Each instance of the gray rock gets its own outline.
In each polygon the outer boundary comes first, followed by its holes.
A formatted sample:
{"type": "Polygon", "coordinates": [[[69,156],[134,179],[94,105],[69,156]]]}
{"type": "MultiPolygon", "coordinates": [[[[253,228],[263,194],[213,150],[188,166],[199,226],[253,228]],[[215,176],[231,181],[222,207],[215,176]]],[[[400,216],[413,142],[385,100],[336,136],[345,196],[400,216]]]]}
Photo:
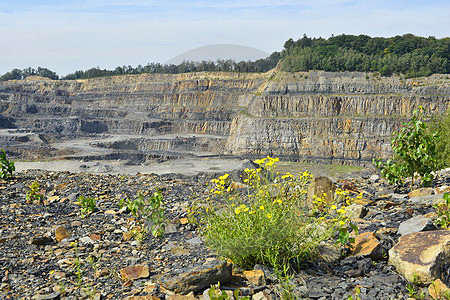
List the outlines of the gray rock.
{"type": "Polygon", "coordinates": [[[443,201],[443,194],[438,194],[434,195],[431,195],[415,197],[409,199],[410,202],[415,203],[426,205],[434,205],[443,201]]]}
{"type": "Polygon", "coordinates": [[[194,237],[196,238],[192,238],[186,241],[188,244],[193,245],[199,245],[203,243],[202,239],[199,237],[194,237]]]}
{"type": "Polygon", "coordinates": [[[422,215],[417,216],[402,222],[400,225],[397,232],[400,235],[406,235],[411,233],[423,231],[428,230],[432,230],[435,228],[432,224],[430,219],[422,215]]]}
{"type": "Polygon", "coordinates": [[[44,295],[38,294],[33,296],[32,299],[35,300],[47,300],[58,299],[60,298],[60,294],[59,292],[55,292],[50,294],[44,295]]]}
{"type": "Polygon", "coordinates": [[[36,245],[45,245],[52,244],[54,242],[52,238],[48,236],[34,236],[30,241],[31,244],[36,245]]]}
{"type": "Polygon", "coordinates": [[[159,283],[167,289],[177,293],[186,294],[190,292],[197,292],[219,282],[223,283],[229,281],[232,276],[232,265],[226,262],[216,260],[202,266],[198,266],[190,269],[187,271],[175,276],[164,276],[159,279],[159,283]]]}

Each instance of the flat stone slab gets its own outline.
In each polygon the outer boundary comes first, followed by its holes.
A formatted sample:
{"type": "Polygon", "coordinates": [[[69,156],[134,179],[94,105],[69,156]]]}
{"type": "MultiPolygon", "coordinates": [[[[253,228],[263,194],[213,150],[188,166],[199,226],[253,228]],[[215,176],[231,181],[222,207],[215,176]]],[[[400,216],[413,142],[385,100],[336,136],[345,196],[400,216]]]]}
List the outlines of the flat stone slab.
{"type": "Polygon", "coordinates": [[[417,280],[423,283],[430,283],[435,279],[440,277],[444,264],[450,260],[450,230],[441,230],[437,231],[431,231],[411,233],[400,237],[398,243],[389,250],[389,264],[395,266],[398,272],[410,282],[417,280]]]}
{"type": "Polygon", "coordinates": [[[212,284],[216,284],[219,282],[223,283],[229,281],[232,276],[232,264],[222,261],[216,260],[207,264],[193,268],[185,272],[172,277],[168,277],[164,276],[159,279],[159,283],[167,289],[176,292],[174,293],[186,294],[190,292],[197,292],[209,287],[212,284]]]}
{"type": "Polygon", "coordinates": [[[431,226],[431,220],[423,215],[419,215],[419,216],[414,217],[407,220],[401,223],[398,229],[398,234],[402,236],[412,233],[416,232],[420,232],[426,230],[427,226],[431,226]]]}

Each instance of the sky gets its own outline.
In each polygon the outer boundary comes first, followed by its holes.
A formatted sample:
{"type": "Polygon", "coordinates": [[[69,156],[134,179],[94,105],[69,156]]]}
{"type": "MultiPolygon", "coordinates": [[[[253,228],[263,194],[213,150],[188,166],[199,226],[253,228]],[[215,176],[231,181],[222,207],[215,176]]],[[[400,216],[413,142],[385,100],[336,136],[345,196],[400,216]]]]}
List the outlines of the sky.
{"type": "Polygon", "coordinates": [[[135,66],[155,62],[163,63],[184,52],[199,47],[217,44],[233,44],[251,47],[270,53],[282,50],[284,42],[290,38],[297,39],[305,34],[310,37],[326,37],[342,34],[363,34],[387,37],[409,33],[421,36],[442,38],[450,35],[450,1],[446,0],[294,0],[228,0],[224,1],[204,0],[76,0],[0,0],[0,75],[15,68],[45,67],[62,75],[94,67],[113,69],[118,66],[128,65],[135,66]]]}

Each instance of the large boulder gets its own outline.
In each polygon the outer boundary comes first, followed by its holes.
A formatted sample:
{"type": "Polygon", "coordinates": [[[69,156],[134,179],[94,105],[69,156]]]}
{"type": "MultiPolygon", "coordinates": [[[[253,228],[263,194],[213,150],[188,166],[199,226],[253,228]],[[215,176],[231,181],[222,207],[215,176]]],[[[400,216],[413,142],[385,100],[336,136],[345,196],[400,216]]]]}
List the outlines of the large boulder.
{"type": "Polygon", "coordinates": [[[217,284],[219,282],[223,283],[229,281],[232,276],[232,266],[230,263],[216,260],[208,263],[202,266],[193,267],[185,272],[174,276],[164,276],[158,280],[163,287],[176,293],[185,294],[192,292],[197,292],[209,287],[213,284],[217,284]]]}
{"type": "Polygon", "coordinates": [[[398,272],[406,278],[409,282],[419,281],[423,283],[430,283],[435,279],[440,277],[445,265],[450,259],[450,230],[441,230],[439,231],[430,231],[413,233],[400,237],[398,243],[389,250],[389,264],[395,266],[398,272]]]}
{"type": "Polygon", "coordinates": [[[313,181],[310,185],[308,191],[308,198],[309,202],[312,202],[315,195],[316,196],[321,198],[328,204],[333,203],[334,199],[334,195],[336,188],[334,183],[328,178],[324,176],[317,176],[319,177],[315,177],[313,181]]]}

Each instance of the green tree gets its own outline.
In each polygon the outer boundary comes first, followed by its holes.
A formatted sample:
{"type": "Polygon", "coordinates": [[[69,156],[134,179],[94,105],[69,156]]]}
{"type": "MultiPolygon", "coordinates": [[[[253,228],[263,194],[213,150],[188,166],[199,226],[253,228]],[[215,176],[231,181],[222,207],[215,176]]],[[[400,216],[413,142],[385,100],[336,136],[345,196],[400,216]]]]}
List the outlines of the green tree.
{"type": "Polygon", "coordinates": [[[437,145],[438,133],[427,129],[428,125],[423,119],[423,109],[420,105],[418,110],[414,111],[411,121],[403,124],[403,128],[392,137],[391,141],[391,145],[394,152],[394,159],[384,163],[380,161],[375,161],[376,167],[380,169],[381,175],[394,184],[402,184],[405,177],[411,177],[411,189],[415,181],[420,175],[423,184],[427,185],[435,178],[432,172],[438,170],[437,157],[437,145]]]}

